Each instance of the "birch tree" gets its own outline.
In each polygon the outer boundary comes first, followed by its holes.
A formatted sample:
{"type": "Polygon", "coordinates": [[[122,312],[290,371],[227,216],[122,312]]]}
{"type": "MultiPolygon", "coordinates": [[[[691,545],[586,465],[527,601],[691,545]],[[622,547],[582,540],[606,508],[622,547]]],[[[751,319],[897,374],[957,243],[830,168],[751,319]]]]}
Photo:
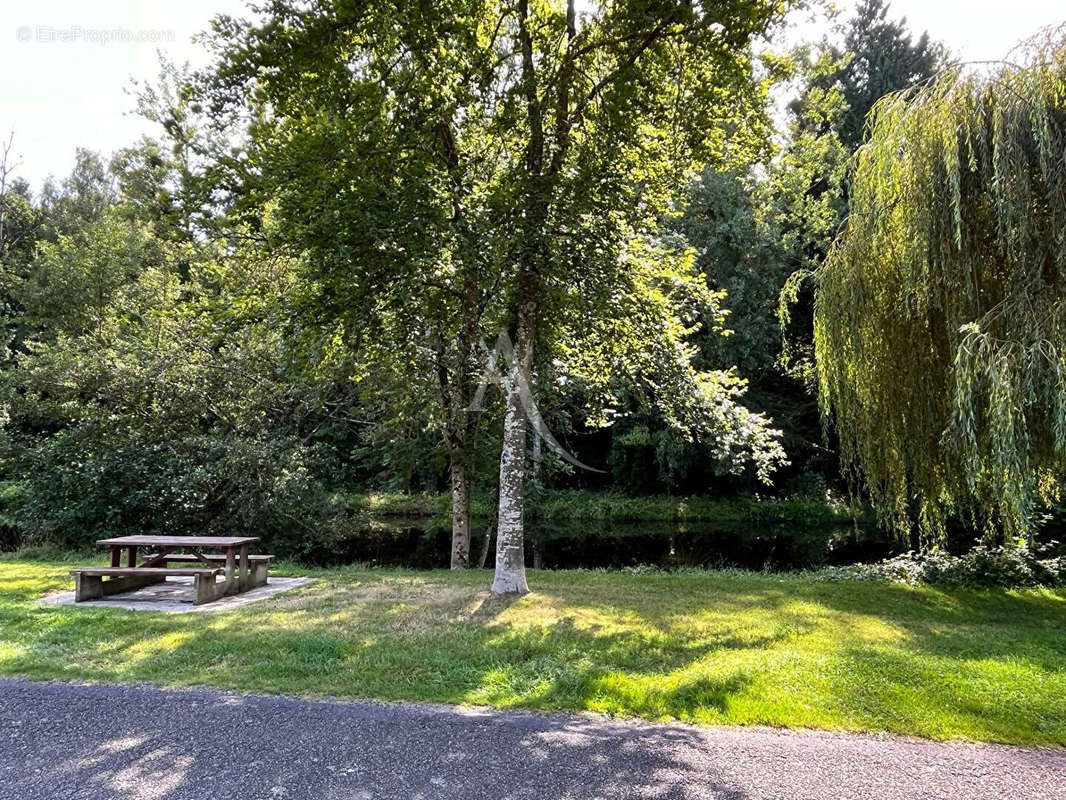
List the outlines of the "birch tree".
{"type": "Polygon", "coordinates": [[[299,3],[276,0],[259,7],[256,21],[219,18],[214,25],[215,66],[201,79],[202,97],[221,130],[248,132],[240,149],[219,159],[214,175],[224,204],[284,220],[279,243],[306,256],[313,304],[337,318],[338,332],[367,353],[368,368],[405,376],[409,388],[432,401],[449,449],[453,479],[453,544],[464,553],[452,565],[464,566],[469,548],[461,494],[467,445],[478,423],[469,403],[486,366],[480,355],[502,328],[513,343],[513,357],[499,365],[506,402],[502,438],[495,592],[525,592],[523,512],[528,420],[536,418],[535,351],[562,355],[572,373],[596,389],[607,406],[611,377],[624,373],[645,385],[655,402],[678,407],[677,423],[696,435],[721,436],[727,449],[737,445],[738,463],[779,458],[767,420],[741,411],[742,382],[724,372],[705,376],[695,369],[687,338],[718,301],[694,268],[689,248],[665,238],[659,225],[704,163],[727,163],[737,152],[766,147],[766,80],[757,75],[750,44],[784,13],[778,0],[734,0],[711,4],[672,0],[579,4],[537,0],[455,0],[366,4],[340,0],[299,3]]]}
{"type": "MultiPolygon", "coordinates": [[[[683,305],[657,316],[654,298],[662,290],[664,273],[641,283],[641,265],[683,262],[683,253],[633,245],[657,237],[658,223],[701,162],[727,162],[730,150],[759,146],[765,139],[758,84],[752,72],[750,44],[783,9],[773,2],[728,2],[704,6],[686,2],[596,3],[579,16],[574,0],[564,6],[518,0],[512,25],[519,52],[514,92],[524,120],[521,152],[513,165],[517,218],[515,260],[511,268],[509,314],[515,337],[514,356],[505,380],[506,401],[501,459],[496,569],[493,592],[526,592],[523,519],[526,466],[526,402],[535,345],[544,324],[577,295],[599,300],[589,316],[636,323],[614,327],[610,335],[622,351],[652,351],[661,343],[673,356],[658,365],[690,366],[691,358],[684,347],[683,305]],[[640,320],[657,320],[650,339],[640,335],[640,320]],[[627,290],[636,288],[646,301],[630,305],[627,290]]],[[[689,264],[674,274],[682,282],[693,273],[689,264]]],[[[693,379],[689,386],[710,386],[693,379]]]]}

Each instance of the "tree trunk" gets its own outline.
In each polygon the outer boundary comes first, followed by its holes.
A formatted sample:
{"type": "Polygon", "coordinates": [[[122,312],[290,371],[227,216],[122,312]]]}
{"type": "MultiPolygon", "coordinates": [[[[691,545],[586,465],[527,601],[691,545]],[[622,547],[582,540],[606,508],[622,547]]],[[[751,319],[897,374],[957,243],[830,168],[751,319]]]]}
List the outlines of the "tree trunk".
{"type": "MultiPolygon", "coordinates": [[[[539,499],[541,495],[543,466],[543,438],[538,424],[534,423],[532,431],[533,438],[532,449],[532,472],[531,476],[535,492],[534,497],[539,499]]],[[[532,569],[537,570],[542,569],[543,555],[543,548],[542,543],[535,534],[531,539],[532,569]]]]}
{"type": "Polygon", "coordinates": [[[479,568],[484,569],[487,563],[487,558],[498,523],[498,515],[499,499],[498,488],[493,497],[492,504],[483,539],[478,564],[479,568]]]}
{"type": "Polygon", "coordinates": [[[530,377],[540,291],[538,270],[546,265],[543,237],[550,196],[549,188],[540,178],[543,169],[544,147],[543,112],[538,94],[532,35],[528,26],[530,14],[528,0],[518,0],[518,36],[522,57],[522,91],[525,97],[529,128],[529,140],[525,149],[526,166],[530,179],[523,234],[524,246],[517,287],[516,334],[511,363],[505,387],[506,401],[500,465],[498,522],[495,572],[491,592],[498,594],[524,594],[528,592],[524,559],[524,529],[523,524],[526,445],[526,398],[531,402],[530,377]]]}
{"type": "Polygon", "coordinates": [[[454,458],[451,467],[452,519],[451,559],[450,563],[451,569],[464,569],[470,566],[471,497],[471,487],[467,467],[460,458],[454,458]]]}
{"type": "Polygon", "coordinates": [[[524,495],[526,422],[525,410],[521,399],[519,365],[516,359],[510,371],[508,382],[499,478],[499,505],[495,573],[491,591],[498,594],[523,594],[529,592],[525,574],[523,517],[524,495]]]}
{"type": "Polygon", "coordinates": [[[516,340],[506,384],[506,401],[499,481],[499,503],[495,573],[491,591],[498,594],[523,594],[528,592],[524,556],[524,528],[523,524],[526,445],[526,401],[531,400],[529,379],[532,360],[537,305],[532,276],[526,272],[520,284],[523,296],[519,306],[516,340]]]}
{"type": "Polygon", "coordinates": [[[539,485],[542,483],[543,461],[543,438],[538,428],[534,425],[533,435],[532,458],[532,477],[535,483],[539,485]]]}

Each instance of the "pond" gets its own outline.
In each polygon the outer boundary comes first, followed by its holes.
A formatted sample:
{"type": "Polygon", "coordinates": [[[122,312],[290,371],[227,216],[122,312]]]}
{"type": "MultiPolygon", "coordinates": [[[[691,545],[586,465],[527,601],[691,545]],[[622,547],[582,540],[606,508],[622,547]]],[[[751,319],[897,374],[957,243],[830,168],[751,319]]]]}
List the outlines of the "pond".
{"type": "MultiPolygon", "coordinates": [[[[529,567],[552,569],[577,568],[619,568],[646,565],[662,567],[689,566],[697,567],[793,570],[880,560],[903,549],[883,532],[850,525],[816,529],[799,529],[781,524],[727,529],[710,523],[565,521],[533,519],[527,521],[526,560],[529,567]]],[[[307,553],[305,559],[322,566],[358,562],[381,566],[402,566],[427,569],[446,567],[449,563],[450,531],[436,520],[424,517],[383,517],[361,523],[349,536],[307,553]]],[[[472,552],[476,562],[483,546],[486,520],[474,520],[472,552]]],[[[493,563],[494,553],[490,547],[486,564],[493,563]]]]}

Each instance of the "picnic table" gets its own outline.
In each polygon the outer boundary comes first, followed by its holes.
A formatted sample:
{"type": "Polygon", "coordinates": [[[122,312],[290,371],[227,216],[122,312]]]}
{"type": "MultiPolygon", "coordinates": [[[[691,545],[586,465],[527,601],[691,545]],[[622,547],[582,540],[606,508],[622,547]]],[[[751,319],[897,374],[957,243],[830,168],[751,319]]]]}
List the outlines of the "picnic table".
{"type": "Polygon", "coordinates": [[[79,567],[69,571],[75,579],[75,602],[92,600],[162,582],[176,576],[193,577],[195,588],[195,604],[201,604],[266,584],[269,564],[274,556],[250,554],[250,547],[259,537],[171,536],[144,535],[117,537],[99,540],[97,544],[110,549],[110,567],[79,567]],[[142,561],[138,564],[139,548],[147,548],[142,561]],[[187,567],[173,567],[172,564],[193,564],[187,567]],[[123,552],[126,556],[126,566],[122,565],[123,552]],[[204,553],[213,550],[221,553],[204,553]]]}

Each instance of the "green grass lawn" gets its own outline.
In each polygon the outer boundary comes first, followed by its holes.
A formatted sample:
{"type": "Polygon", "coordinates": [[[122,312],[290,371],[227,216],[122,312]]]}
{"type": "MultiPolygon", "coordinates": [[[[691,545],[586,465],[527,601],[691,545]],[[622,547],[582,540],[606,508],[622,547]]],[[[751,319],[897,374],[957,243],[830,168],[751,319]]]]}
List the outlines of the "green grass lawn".
{"type": "Polygon", "coordinates": [[[0,559],[0,673],[39,679],[138,681],[169,685],[205,684],[237,690],[591,711],[702,723],[759,724],[878,731],[1034,745],[1066,745],[1066,590],[972,591],[815,581],[801,576],[725,573],[631,575],[627,573],[535,572],[529,578],[535,593],[517,600],[488,595],[489,573],[414,572],[357,569],[309,570],[317,582],[242,610],[207,614],[166,614],[105,609],[37,606],[32,600],[48,592],[70,588],[69,563],[0,559]]]}

